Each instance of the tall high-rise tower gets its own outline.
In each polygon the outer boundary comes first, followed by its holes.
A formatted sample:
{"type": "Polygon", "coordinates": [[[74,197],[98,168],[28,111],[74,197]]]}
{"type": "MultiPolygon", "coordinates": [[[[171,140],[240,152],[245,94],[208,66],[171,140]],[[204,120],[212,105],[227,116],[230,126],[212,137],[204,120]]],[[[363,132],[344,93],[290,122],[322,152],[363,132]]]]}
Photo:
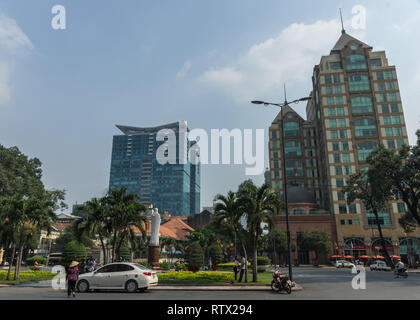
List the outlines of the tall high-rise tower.
{"type": "Polygon", "coordinates": [[[189,156],[190,150],[194,145],[195,141],[189,141],[187,137],[188,129],[185,120],[152,128],[141,128],[116,125],[125,134],[113,136],[113,144],[109,188],[116,188],[126,187],[129,193],[134,193],[140,195],[140,201],[145,204],[153,204],[160,212],[167,211],[173,216],[187,216],[191,214],[200,212],[200,164],[193,164],[189,156]],[[163,132],[170,129],[175,135],[176,143],[168,149],[165,155],[171,150],[176,154],[176,164],[162,164],[158,161],[158,148],[168,140],[158,141],[157,136],[158,132],[163,132]]]}
{"type": "MultiPolygon", "coordinates": [[[[381,144],[390,149],[395,149],[409,143],[405,123],[396,70],[395,66],[390,65],[384,51],[374,51],[371,46],[347,34],[343,29],[342,34],[328,56],[323,56],[319,64],[315,66],[312,79],[313,86],[312,99],[306,106],[307,120],[302,119],[291,107],[287,106],[283,110],[287,182],[303,187],[314,195],[319,206],[334,215],[337,233],[338,245],[342,253],[358,256],[377,253],[379,244],[374,215],[366,210],[361,202],[357,201],[351,205],[347,204],[343,189],[349,176],[367,167],[366,159],[372,150],[381,144]]],[[[380,213],[380,222],[383,228],[390,252],[398,253],[408,258],[408,247],[414,248],[417,259],[420,252],[414,234],[406,236],[397,221],[406,208],[402,201],[393,201],[388,209],[380,213]]],[[[270,166],[272,186],[281,193],[283,187],[280,119],[280,113],[270,126],[270,166]]]]}

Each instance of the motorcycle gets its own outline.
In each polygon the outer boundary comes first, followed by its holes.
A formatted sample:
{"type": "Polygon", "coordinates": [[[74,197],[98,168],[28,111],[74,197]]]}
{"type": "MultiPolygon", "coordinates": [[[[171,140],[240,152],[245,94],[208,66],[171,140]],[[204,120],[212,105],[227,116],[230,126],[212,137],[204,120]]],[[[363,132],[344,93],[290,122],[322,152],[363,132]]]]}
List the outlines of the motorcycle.
{"type": "Polygon", "coordinates": [[[273,272],[273,279],[271,283],[271,289],[274,291],[279,291],[277,292],[285,291],[289,294],[291,294],[292,288],[292,283],[290,280],[289,276],[281,274],[280,270],[277,270],[273,272]]]}
{"type": "Polygon", "coordinates": [[[395,269],[394,274],[395,274],[395,278],[399,278],[401,276],[405,278],[409,277],[408,276],[408,274],[407,269],[403,268],[401,269],[395,269]]]}

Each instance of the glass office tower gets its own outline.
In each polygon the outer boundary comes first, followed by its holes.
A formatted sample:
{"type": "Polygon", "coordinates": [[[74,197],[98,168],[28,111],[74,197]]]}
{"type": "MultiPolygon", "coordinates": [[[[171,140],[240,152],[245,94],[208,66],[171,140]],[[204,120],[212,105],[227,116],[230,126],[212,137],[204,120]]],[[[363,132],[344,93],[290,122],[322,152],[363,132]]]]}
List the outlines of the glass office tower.
{"type": "MultiPolygon", "coordinates": [[[[161,212],[167,211],[173,216],[187,216],[191,214],[200,212],[200,164],[192,164],[190,157],[190,150],[194,145],[195,141],[189,141],[187,137],[188,129],[185,120],[152,128],[141,128],[117,125],[124,135],[113,136],[113,144],[109,188],[116,188],[126,187],[129,193],[138,194],[142,203],[147,205],[151,204],[161,212]],[[158,141],[157,136],[158,132],[169,132],[170,129],[176,136],[176,148],[172,149],[176,152],[176,164],[161,164],[158,160],[159,150],[164,150],[162,144],[167,143],[167,137],[162,141],[158,141]]],[[[163,153],[167,156],[170,149],[163,153]]]]}

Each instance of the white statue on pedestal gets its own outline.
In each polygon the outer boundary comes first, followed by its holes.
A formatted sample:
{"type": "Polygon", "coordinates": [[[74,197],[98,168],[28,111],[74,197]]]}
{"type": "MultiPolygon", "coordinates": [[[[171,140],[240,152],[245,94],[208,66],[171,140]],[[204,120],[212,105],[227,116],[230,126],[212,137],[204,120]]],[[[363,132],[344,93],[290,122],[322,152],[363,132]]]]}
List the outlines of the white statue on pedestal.
{"type": "Polygon", "coordinates": [[[152,213],[151,214],[151,236],[149,245],[152,245],[159,246],[159,232],[160,224],[161,220],[160,215],[157,208],[153,209],[151,209],[152,213]]]}

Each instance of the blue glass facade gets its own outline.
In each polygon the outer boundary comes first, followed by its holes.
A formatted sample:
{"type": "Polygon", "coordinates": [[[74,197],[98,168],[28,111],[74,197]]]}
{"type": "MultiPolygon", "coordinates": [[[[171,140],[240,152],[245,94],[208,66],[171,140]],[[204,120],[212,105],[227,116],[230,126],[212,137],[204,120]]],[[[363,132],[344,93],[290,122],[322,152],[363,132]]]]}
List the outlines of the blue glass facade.
{"type": "Polygon", "coordinates": [[[139,194],[141,203],[154,205],[160,212],[167,211],[173,216],[187,216],[191,214],[200,212],[200,164],[195,165],[191,163],[189,156],[190,147],[195,143],[187,140],[186,135],[179,131],[180,125],[186,127],[186,122],[178,122],[152,128],[141,128],[122,126],[116,126],[125,134],[113,136],[113,142],[109,188],[116,188],[126,187],[128,192],[139,194]],[[164,129],[171,129],[176,135],[176,164],[160,164],[157,160],[157,149],[165,142],[156,140],[157,133],[164,129]]]}

